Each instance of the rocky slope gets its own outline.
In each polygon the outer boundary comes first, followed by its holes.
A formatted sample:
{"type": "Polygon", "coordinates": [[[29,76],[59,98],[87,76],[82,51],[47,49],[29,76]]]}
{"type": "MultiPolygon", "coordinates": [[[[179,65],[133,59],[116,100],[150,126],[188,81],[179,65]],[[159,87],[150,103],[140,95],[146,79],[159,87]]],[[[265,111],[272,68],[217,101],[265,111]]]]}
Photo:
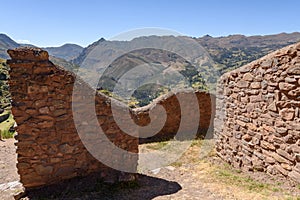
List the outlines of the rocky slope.
{"type": "Polygon", "coordinates": [[[16,42],[6,35],[4,34],[0,34],[0,58],[6,59],[8,58],[7,49],[12,48],[16,48],[20,46],[20,44],[16,43],[16,42]]]}
{"type": "Polygon", "coordinates": [[[220,70],[221,75],[225,72],[235,69],[253,61],[266,55],[273,51],[298,42],[300,41],[300,32],[296,32],[290,34],[284,33],[272,35],[260,36],[252,36],[248,37],[243,35],[232,35],[225,37],[217,37],[215,38],[208,35],[197,39],[197,40],[209,53],[213,60],[221,65],[220,70]]]}
{"type": "Polygon", "coordinates": [[[147,104],[160,95],[173,89],[192,87],[198,90],[206,89],[217,77],[214,70],[213,63],[210,59],[206,51],[194,39],[187,37],[164,36],[162,37],[154,36],[136,38],[131,41],[107,41],[101,39],[88,47],[82,53],[74,62],[80,66],[79,75],[89,82],[92,86],[100,88],[102,90],[107,90],[127,100],[130,97],[123,97],[127,94],[131,96],[131,93],[135,91],[134,96],[142,106],[147,104]],[[121,88],[114,90],[117,82],[121,88]],[[100,77],[100,83],[98,83],[100,77]]]}
{"type": "MultiPolygon", "coordinates": [[[[163,78],[167,77],[164,72],[171,71],[179,72],[187,76],[191,86],[197,89],[214,89],[214,84],[220,75],[228,71],[232,70],[261,57],[273,51],[294,43],[300,40],[300,33],[292,33],[290,34],[282,33],[276,35],[258,36],[230,35],[232,36],[214,38],[209,36],[205,36],[200,38],[189,38],[204,47],[202,55],[198,58],[189,59],[195,63],[190,63],[183,59],[179,59],[177,54],[153,49],[150,50],[146,47],[160,46],[163,48],[170,46],[175,46],[172,50],[177,51],[176,47],[183,49],[188,49],[195,44],[187,42],[179,42],[180,38],[176,38],[172,36],[157,37],[153,36],[136,38],[131,41],[107,41],[102,38],[84,49],[80,55],[72,61],[81,67],[80,75],[84,78],[88,78],[92,85],[96,85],[96,81],[101,77],[98,87],[112,92],[117,81],[127,72],[138,66],[145,64],[154,63],[144,69],[141,66],[138,70],[143,71],[139,75],[135,74],[126,77],[126,88],[136,88],[137,84],[144,80],[146,71],[150,74],[164,74],[163,78]],[[144,49],[135,50],[138,46],[144,46],[144,49]],[[128,50],[134,50],[134,52],[128,53],[128,50]],[[110,60],[108,58],[115,58],[110,60]]],[[[140,89],[134,93],[134,97],[140,102],[148,102],[160,95],[165,89],[148,85],[140,89]]],[[[172,84],[172,88],[186,87],[180,80],[171,75],[166,79],[170,82],[177,82],[177,84],[172,84]]],[[[118,95],[123,95],[114,91],[118,95]]]]}
{"type": "Polygon", "coordinates": [[[69,61],[74,59],[77,58],[82,51],[83,49],[84,48],[80,46],[75,44],[65,44],[59,47],[50,47],[42,48],[47,51],[48,51],[49,54],[55,57],[65,59],[63,60],[69,61]]]}

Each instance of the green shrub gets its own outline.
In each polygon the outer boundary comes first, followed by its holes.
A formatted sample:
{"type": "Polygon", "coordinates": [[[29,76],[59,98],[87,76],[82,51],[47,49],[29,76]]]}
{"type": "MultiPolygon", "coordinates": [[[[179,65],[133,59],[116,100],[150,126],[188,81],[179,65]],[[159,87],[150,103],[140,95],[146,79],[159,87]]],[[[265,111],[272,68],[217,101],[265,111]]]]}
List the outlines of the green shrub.
{"type": "Polygon", "coordinates": [[[8,130],[2,130],[4,131],[0,130],[0,134],[2,139],[7,139],[15,137],[14,136],[14,133],[16,132],[11,132],[8,130]]]}

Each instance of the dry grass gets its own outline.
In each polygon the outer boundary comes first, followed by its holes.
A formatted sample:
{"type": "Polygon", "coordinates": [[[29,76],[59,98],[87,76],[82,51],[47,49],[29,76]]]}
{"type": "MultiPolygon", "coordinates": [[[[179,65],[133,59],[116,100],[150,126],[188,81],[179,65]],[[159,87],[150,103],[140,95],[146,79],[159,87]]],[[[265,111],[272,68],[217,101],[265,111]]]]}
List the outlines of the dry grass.
{"type": "MultiPolygon", "coordinates": [[[[9,118],[5,121],[1,123],[0,124],[0,135],[2,139],[6,139],[13,138],[14,134],[14,132],[10,132],[9,130],[11,126],[13,126],[15,122],[13,118],[12,114],[10,114],[9,118]]],[[[8,113],[7,111],[2,114],[4,114],[8,113]]]]}
{"type": "MultiPolygon", "coordinates": [[[[189,173],[191,177],[197,177],[197,181],[201,182],[202,185],[211,191],[222,196],[226,199],[256,200],[267,199],[275,200],[279,199],[294,200],[300,200],[300,190],[299,185],[289,191],[283,187],[281,182],[265,175],[270,180],[266,181],[256,180],[255,178],[256,174],[249,175],[249,173],[244,173],[240,170],[235,169],[230,166],[217,157],[213,149],[209,153],[208,151],[203,159],[199,159],[199,152],[204,149],[202,147],[207,141],[194,140],[190,147],[183,155],[183,156],[171,165],[183,173],[189,173]]],[[[159,147],[166,145],[166,141],[163,144],[159,143],[146,144],[149,146],[159,147]]]]}

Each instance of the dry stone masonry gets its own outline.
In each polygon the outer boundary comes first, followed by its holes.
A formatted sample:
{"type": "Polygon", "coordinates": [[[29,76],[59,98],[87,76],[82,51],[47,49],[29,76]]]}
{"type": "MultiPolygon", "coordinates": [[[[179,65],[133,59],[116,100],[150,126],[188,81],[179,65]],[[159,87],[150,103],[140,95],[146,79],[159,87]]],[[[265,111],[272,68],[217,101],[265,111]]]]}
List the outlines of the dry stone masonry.
{"type": "Polygon", "coordinates": [[[102,94],[97,93],[81,80],[75,82],[75,75],[51,63],[48,59],[48,53],[40,49],[32,48],[19,48],[7,51],[12,59],[7,61],[11,68],[9,81],[12,98],[12,110],[17,126],[17,146],[18,162],[17,166],[21,181],[27,189],[57,183],[63,180],[96,173],[105,180],[114,181],[131,180],[135,178],[134,174],[128,174],[112,169],[98,161],[90,152],[95,152],[99,151],[106,155],[109,161],[119,163],[132,172],[136,172],[138,156],[138,144],[144,142],[170,139],[178,137],[177,133],[179,128],[183,134],[180,139],[190,138],[189,134],[194,129],[198,135],[204,133],[213,127],[215,96],[204,92],[184,91],[163,96],[148,106],[131,110],[125,105],[102,94]],[[132,154],[117,154],[108,147],[107,143],[98,138],[99,124],[104,132],[110,143],[132,154]],[[139,140],[139,136],[145,136],[147,131],[144,127],[150,124],[150,133],[158,127],[157,135],[139,140]],[[166,111],[166,119],[161,125],[161,107],[166,111]],[[189,116],[185,123],[181,124],[182,112],[189,116]],[[88,111],[95,109],[97,125],[92,123],[95,116],[88,111]],[[85,115],[79,119],[75,117],[76,113],[86,113],[85,115]],[[180,103],[176,97],[185,96],[185,101],[180,103]],[[94,99],[92,106],[87,100],[91,95],[94,99]],[[193,95],[198,101],[194,104],[190,104],[193,95]],[[80,129],[86,131],[84,135],[77,134],[80,129]],[[90,145],[86,146],[83,141],[88,141],[90,145]],[[122,127],[120,127],[117,121],[121,121],[122,127]],[[134,121],[135,126],[129,121],[134,121]],[[79,90],[73,89],[79,86],[79,90]]]}
{"type": "Polygon", "coordinates": [[[191,139],[207,137],[212,137],[213,131],[213,123],[215,115],[215,95],[204,92],[198,91],[194,92],[188,91],[179,91],[175,94],[171,93],[162,96],[157,99],[149,105],[141,108],[137,108],[133,110],[134,115],[136,123],[141,126],[144,126],[150,123],[149,112],[157,109],[157,105],[162,106],[165,110],[167,114],[167,118],[161,130],[158,131],[157,134],[152,137],[147,138],[143,139],[143,134],[145,134],[142,129],[139,131],[140,139],[140,143],[158,141],[162,141],[172,139],[175,137],[177,140],[186,139],[191,139]],[[197,104],[193,104],[192,100],[195,96],[197,100],[197,104]],[[183,120],[182,114],[188,116],[187,120],[183,120]],[[184,99],[184,102],[179,102],[178,98],[179,99],[184,99]],[[182,134],[178,133],[182,130],[183,132],[182,134]],[[194,125],[195,123],[197,126],[195,129],[194,125]],[[192,132],[196,129],[196,133],[192,132]]]}
{"type": "Polygon", "coordinates": [[[270,174],[282,174],[296,181],[300,182],[300,43],[299,43],[275,52],[236,70],[227,73],[219,80],[216,103],[215,134],[217,140],[216,147],[218,155],[234,166],[247,170],[253,170],[264,171],[270,174]]]}
{"type": "MultiPolygon", "coordinates": [[[[92,156],[87,150],[81,141],[76,129],[73,118],[72,107],[72,103],[79,103],[78,107],[84,109],[84,105],[81,100],[87,95],[93,94],[92,89],[83,82],[80,87],[82,91],[85,91],[84,95],[79,95],[72,99],[72,95],[75,78],[74,74],[52,64],[48,59],[48,52],[39,49],[23,48],[7,51],[12,59],[7,61],[11,69],[10,74],[11,80],[9,81],[12,98],[12,110],[17,126],[17,147],[18,161],[17,166],[21,181],[25,188],[30,188],[57,183],[64,179],[68,179],[79,176],[83,176],[97,172],[104,180],[111,181],[118,181],[123,179],[125,175],[118,171],[110,168],[101,163],[92,156]]],[[[118,127],[113,119],[111,109],[111,99],[98,93],[95,97],[95,107],[99,123],[109,139],[115,145],[127,151],[138,153],[138,138],[123,133],[118,127]]],[[[135,156],[127,157],[120,155],[109,159],[115,159],[132,168],[133,172],[136,169],[138,157],[136,153],[135,156]]],[[[86,126],[87,136],[92,138],[93,127],[89,126],[89,116],[82,120],[81,126],[86,126]]],[[[99,143],[94,146],[104,151],[99,143]]],[[[107,155],[112,155],[109,149],[107,149],[107,155]]],[[[120,109],[123,109],[120,104],[120,109]]]]}

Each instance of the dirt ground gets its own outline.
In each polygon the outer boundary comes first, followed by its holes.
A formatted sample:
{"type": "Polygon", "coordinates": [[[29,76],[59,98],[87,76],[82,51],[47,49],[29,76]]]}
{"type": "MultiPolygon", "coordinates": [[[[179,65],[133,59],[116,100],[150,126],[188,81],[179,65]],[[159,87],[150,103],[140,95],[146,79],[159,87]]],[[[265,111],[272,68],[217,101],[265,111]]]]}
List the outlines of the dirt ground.
{"type": "Polygon", "coordinates": [[[22,187],[20,183],[18,182],[19,178],[16,167],[17,157],[16,152],[16,148],[14,144],[16,141],[13,139],[6,139],[4,140],[0,140],[0,199],[12,199],[13,195],[18,193],[18,192],[22,191],[22,187]]]}
{"type": "MultiPolygon", "coordinates": [[[[243,200],[268,199],[284,199],[289,200],[293,199],[300,200],[300,185],[288,180],[283,177],[271,177],[265,173],[255,172],[249,172],[243,173],[238,170],[233,169],[212,153],[205,159],[199,160],[200,142],[195,142],[184,154],[180,159],[168,166],[149,171],[145,171],[138,176],[138,181],[133,183],[109,185],[87,178],[73,180],[56,186],[52,186],[26,193],[22,199],[113,199],[120,200],[124,199],[140,200],[138,199],[147,200],[153,199],[158,200],[178,200],[185,199],[190,200],[205,199],[209,200],[218,199],[239,199],[243,200]]],[[[14,199],[14,195],[18,194],[23,190],[22,185],[18,182],[19,178],[17,173],[15,148],[13,139],[0,141],[0,200],[14,199]]],[[[146,144],[140,146],[140,151],[153,151],[162,145],[159,142],[154,144],[146,144]]]]}

